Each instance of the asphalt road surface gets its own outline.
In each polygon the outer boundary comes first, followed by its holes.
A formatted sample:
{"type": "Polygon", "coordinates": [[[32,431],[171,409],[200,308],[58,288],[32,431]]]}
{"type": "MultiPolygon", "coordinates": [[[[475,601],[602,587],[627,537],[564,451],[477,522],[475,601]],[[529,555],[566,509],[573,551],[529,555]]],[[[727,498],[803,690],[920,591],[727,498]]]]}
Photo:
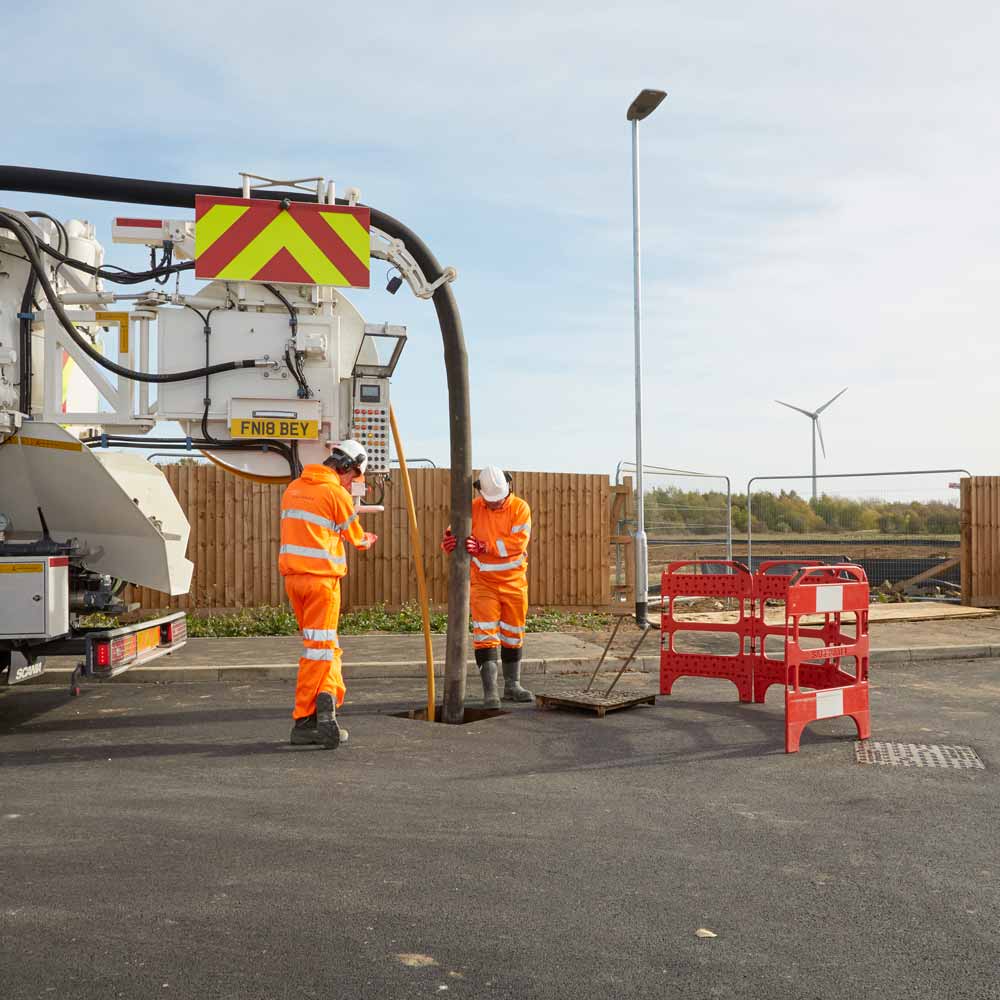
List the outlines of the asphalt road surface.
{"type": "Polygon", "coordinates": [[[453,728],[395,718],[388,712],[419,702],[419,688],[392,681],[355,684],[343,715],[351,730],[350,745],[334,752],[286,747],[290,685],[106,685],[71,700],[61,689],[11,689],[0,696],[0,998],[129,998],[574,998],[1000,998],[1000,660],[888,666],[877,673],[872,713],[876,740],[972,745],[986,762],[985,771],[857,765],[850,720],[831,720],[809,728],[798,756],[783,754],[780,688],[764,707],[741,705],[724,682],[680,681],[672,698],[607,717],[520,708],[506,716],[453,728]]]}

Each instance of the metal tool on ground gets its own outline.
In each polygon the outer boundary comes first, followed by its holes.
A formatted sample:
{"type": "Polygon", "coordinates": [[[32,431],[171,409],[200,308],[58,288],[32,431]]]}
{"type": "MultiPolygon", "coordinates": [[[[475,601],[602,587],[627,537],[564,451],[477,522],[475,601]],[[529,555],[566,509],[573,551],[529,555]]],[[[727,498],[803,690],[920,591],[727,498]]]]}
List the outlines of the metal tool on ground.
{"type": "MultiPolygon", "coordinates": [[[[623,663],[611,684],[605,693],[604,698],[609,697],[612,691],[629,665],[633,662],[646,637],[653,628],[647,621],[642,627],[642,632],[629,655],[623,663]]],[[[584,692],[586,693],[590,691],[617,633],[623,618],[619,618],[608,642],[584,692]]]]}
{"type": "Polygon", "coordinates": [[[548,694],[535,692],[536,705],[541,708],[574,708],[594,711],[601,719],[608,712],[644,704],[655,705],[655,695],[619,695],[615,698],[612,693],[622,676],[638,654],[646,638],[656,627],[647,621],[643,626],[641,635],[622,664],[607,690],[602,693],[591,693],[592,688],[623,621],[632,616],[622,615],[617,620],[599,661],[584,690],[548,694]]]}
{"type": "Polygon", "coordinates": [[[618,615],[614,627],[587,686],[584,690],[589,692],[602,666],[624,620],[632,615],[618,615]]]}

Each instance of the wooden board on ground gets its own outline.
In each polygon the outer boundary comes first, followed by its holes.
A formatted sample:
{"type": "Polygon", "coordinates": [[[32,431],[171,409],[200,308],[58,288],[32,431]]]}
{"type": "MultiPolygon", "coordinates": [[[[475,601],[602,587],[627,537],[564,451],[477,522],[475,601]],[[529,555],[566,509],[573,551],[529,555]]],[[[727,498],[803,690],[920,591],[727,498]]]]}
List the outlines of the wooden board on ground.
{"type": "Polygon", "coordinates": [[[610,695],[605,694],[606,689],[602,686],[599,690],[569,690],[555,694],[534,693],[536,705],[539,709],[570,708],[595,712],[600,719],[608,712],[644,705],[655,705],[655,694],[637,695],[624,691],[612,691],[610,695]]]}

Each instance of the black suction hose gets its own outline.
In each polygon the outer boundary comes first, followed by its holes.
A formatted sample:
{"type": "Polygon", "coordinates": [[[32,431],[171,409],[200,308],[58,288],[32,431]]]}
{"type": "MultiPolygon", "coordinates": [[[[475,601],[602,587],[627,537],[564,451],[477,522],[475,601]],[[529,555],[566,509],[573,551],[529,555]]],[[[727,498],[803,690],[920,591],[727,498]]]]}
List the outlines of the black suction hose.
{"type": "MultiPolygon", "coordinates": [[[[449,282],[442,282],[432,296],[442,335],[448,389],[451,475],[451,528],[460,539],[471,533],[471,427],[467,355],[459,310],[449,282]]],[[[0,190],[14,191],[165,207],[194,208],[196,194],[224,197],[243,197],[239,188],[182,184],[13,166],[0,166],[0,190]]],[[[468,616],[469,558],[456,550],[449,561],[449,621],[454,625],[447,632],[443,722],[454,723],[463,722],[468,634],[465,625],[468,616]]],[[[403,242],[430,283],[442,277],[443,269],[427,245],[412,231],[390,215],[371,208],[371,222],[376,228],[403,242]]],[[[279,195],[292,201],[315,201],[314,196],[290,190],[279,195]]],[[[276,192],[252,191],[250,197],[273,198],[276,192]]],[[[337,204],[347,204],[345,199],[337,199],[337,204]]]]}
{"type": "Polygon", "coordinates": [[[19,316],[19,348],[20,352],[19,365],[19,408],[23,413],[31,415],[31,385],[33,374],[32,347],[32,321],[29,317],[33,314],[34,304],[34,295],[38,283],[32,268],[25,284],[19,316]]]}

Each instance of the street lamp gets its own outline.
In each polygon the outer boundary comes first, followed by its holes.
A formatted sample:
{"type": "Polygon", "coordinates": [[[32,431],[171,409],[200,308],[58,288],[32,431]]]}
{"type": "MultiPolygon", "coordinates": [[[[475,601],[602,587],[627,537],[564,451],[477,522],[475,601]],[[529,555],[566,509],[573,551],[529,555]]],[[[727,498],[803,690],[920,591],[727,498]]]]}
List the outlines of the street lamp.
{"type": "Polygon", "coordinates": [[[667,95],[665,91],[644,88],[629,105],[626,118],[632,123],[633,235],[634,279],[634,341],[637,499],[637,528],[635,538],[635,608],[637,624],[644,627],[648,621],[648,547],[645,529],[643,486],[641,327],[640,221],[638,123],[652,114],[667,95]]]}

